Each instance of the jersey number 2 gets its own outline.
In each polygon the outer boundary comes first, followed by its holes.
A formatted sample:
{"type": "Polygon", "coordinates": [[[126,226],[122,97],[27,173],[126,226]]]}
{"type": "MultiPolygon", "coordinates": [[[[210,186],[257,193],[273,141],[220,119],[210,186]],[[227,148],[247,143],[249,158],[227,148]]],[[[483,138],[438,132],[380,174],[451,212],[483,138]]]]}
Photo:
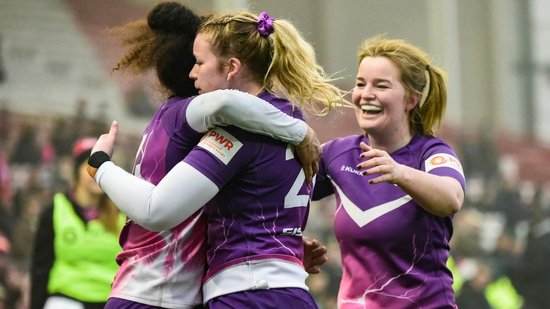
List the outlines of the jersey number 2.
{"type": "MultiPolygon", "coordinates": [[[[300,195],[299,192],[304,184],[305,180],[305,173],[301,167],[299,173],[291,188],[285,197],[284,204],[284,208],[307,207],[309,200],[309,195],[305,194],[300,195]]],[[[290,145],[288,145],[286,151],[286,161],[294,159],[294,154],[290,145]]]]}

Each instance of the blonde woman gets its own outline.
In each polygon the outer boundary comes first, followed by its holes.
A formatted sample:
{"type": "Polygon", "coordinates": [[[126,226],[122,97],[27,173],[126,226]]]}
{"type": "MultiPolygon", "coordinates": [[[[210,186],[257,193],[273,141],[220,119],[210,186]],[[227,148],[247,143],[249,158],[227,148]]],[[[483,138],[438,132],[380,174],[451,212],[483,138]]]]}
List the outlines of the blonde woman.
{"type": "Polygon", "coordinates": [[[315,187],[314,200],[335,194],[337,205],[334,221],[334,229],[341,251],[343,271],[338,298],[338,306],[343,309],[368,308],[455,308],[451,271],[445,266],[449,255],[449,241],[453,231],[452,217],[461,207],[464,197],[465,180],[460,162],[451,146],[435,136],[435,130],[443,117],[447,96],[444,71],[431,63],[426,53],[405,41],[377,37],[364,42],[359,49],[359,64],[351,101],[356,105],[356,119],[364,133],[334,140],[325,144],[315,187]]]}

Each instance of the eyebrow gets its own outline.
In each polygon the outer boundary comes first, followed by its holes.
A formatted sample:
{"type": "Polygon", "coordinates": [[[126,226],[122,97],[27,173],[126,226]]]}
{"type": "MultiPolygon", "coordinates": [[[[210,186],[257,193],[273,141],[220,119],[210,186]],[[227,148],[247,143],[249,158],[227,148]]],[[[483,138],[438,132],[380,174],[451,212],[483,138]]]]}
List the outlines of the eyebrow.
{"type": "MultiPolygon", "coordinates": [[[[377,78],[373,80],[373,83],[387,82],[388,83],[392,84],[392,83],[389,79],[377,78]]],[[[365,82],[365,78],[358,76],[360,77],[356,77],[356,81],[361,81],[365,82]]]]}
{"type": "Polygon", "coordinates": [[[392,83],[389,79],[377,78],[372,81],[375,83],[386,82],[391,84],[392,83]]]}

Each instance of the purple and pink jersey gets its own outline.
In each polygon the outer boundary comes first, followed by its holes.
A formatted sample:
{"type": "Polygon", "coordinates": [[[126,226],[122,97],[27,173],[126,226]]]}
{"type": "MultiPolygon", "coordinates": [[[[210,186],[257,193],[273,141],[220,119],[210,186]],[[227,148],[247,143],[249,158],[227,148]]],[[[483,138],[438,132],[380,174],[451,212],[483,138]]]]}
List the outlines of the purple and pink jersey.
{"type": "MultiPolygon", "coordinates": [[[[390,183],[369,184],[369,180],[378,175],[363,176],[356,166],[361,161],[359,156],[362,152],[359,146],[360,142],[369,143],[368,138],[362,135],[337,139],[325,144],[313,198],[318,199],[335,193],[337,205],[334,221],[334,229],[341,251],[343,271],[338,297],[338,305],[340,309],[374,308],[456,308],[452,286],[453,277],[446,265],[449,254],[449,243],[453,230],[451,217],[442,218],[428,213],[400,188],[390,183]]],[[[396,162],[436,175],[453,177],[465,188],[465,180],[460,163],[451,147],[438,138],[417,136],[404,147],[390,154],[396,162]]]]}
{"type": "MultiPolygon", "coordinates": [[[[309,207],[310,192],[305,183],[305,176],[300,164],[294,155],[292,146],[265,136],[248,132],[233,126],[213,129],[206,134],[199,144],[184,160],[211,180],[221,191],[205,205],[204,210],[208,226],[207,247],[207,259],[208,269],[203,286],[204,302],[219,296],[246,290],[281,288],[301,288],[308,291],[305,281],[307,274],[302,265],[303,249],[302,233],[306,224],[309,207]]],[[[302,119],[302,114],[287,101],[264,92],[259,97],[269,102],[287,114],[302,119]]]]}
{"type": "MultiPolygon", "coordinates": [[[[120,298],[154,306],[169,308],[191,308],[202,303],[201,284],[205,269],[205,240],[206,226],[201,209],[192,216],[172,229],[161,232],[152,232],[128,220],[120,236],[120,243],[123,250],[116,258],[120,266],[114,280],[110,297],[120,298]]],[[[132,173],[156,185],[168,172],[175,165],[183,159],[198,142],[203,134],[195,131],[187,124],[185,115],[188,105],[192,98],[183,99],[174,97],[161,106],[145,130],[136,158],[132,173]]]]}
{"type": "MultiPolygon", "coordinates": [[[[299,288],[307,291],[305,280],[307,276],[301,261],[303,253],[302,232],[305,226],[308,212],[310,191],[305,184],[305,176],[291,146],[266,136],[247,132],[232,126],[212,130],[204,136],[193,129],[188,122],[190,110],[190,99],[171,99],[161,107],[146,129],[136,159],[134,174],[151,184],[157,185],[175,165],[185,157],[183,164],[203,174],[203,181],[209,180],[219,188],[219,193],[204,207],[172,229],[161,232],[152,232],[131,221],[127,223],[120,237],[123,252],[116,258],[121,266],[116,276],[110,297],[166,308],[189,308],[218,296],[241,291],[274,288],[299,288]],[[206,262],[210,268],[203,283],[206,262]],[[201,296],[201,282],[203,286],[204,300],[201,296]],[[209,236],[206,249],[205,236],[209,236]],[[200,141],[199,145],[189,152],[200,141]]],[[[120,194],[111,185],[125,179],[125,172],[111,164],[112,170],[104,164],[97,175],[106,175],[103,183],[118,203],[130,203],[123,208],[137,216],[141,211],[131,211],[141,202],[132,197],[126,200],[123,187],[120,194]]],[[[300,119],[303,115],[287,101],[264,92],[259,97],[284,112],[300,119]]],[[[276,121],[276,127],[289,122],[276,121]]],[[[198,180],[189,184],[200,186],[198,180]]],[[[187,207],[176,203],[173,207],[187,207]]],[[[295,131],[288,126],[289,132],[295,131]]]]}

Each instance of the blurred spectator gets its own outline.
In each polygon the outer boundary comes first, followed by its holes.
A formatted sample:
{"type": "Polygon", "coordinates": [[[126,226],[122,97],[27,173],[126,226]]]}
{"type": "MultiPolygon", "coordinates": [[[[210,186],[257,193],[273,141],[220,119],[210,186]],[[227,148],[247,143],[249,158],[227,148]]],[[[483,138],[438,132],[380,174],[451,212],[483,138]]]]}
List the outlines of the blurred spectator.
{"type": "Polygon", "coordinates": [[[55,152],[59,156],[66,156],[70,155],[71,146],[76,140],[79,133],[75,130],[67,130],[68,127],[74,127],[75,123],[72,122],[70,118],[58,117],[60,118],[55,119],[53,128],[52,137],[52,142],[55,152]]]}
{"type": "Polygon", "coordinates": [[[461,146],[461,157],[463,160],[464,173],[472,177],[480,176],[486,179],[492,179],[497,176],[497,164],[498,150],[493,140],[491,131],[481,125],[480,127],[466,132],[463,136],[461,146]]]}
{"type": "Polygon", "coordinates": [[[460,266],[462,271],[466,278],[459,291],[457,291],[456,302],[459,308],[492,309],[492,308],[485,296],[485,290],[491,279],[491,275],[489,267],[473,260],[463,260],[460,266]]]}
{"type": "Polygon", "coordinates": [[[37,128],[29,123],[25,123],[23,126],[20,138],[16,141],[15,147],[11,155],[10,160],[12,163],[17,164],[35,166],[39,165],[41,162],[41,151],[36,139],[36,130],[37,128]]]}
{"type": "Polygon", "coordinates": [[[501,275],[508,275],[510,267],[517,263],[518,257],[523,250],[525,240],[519,232],[523,223],[527,222],[530,216],[530,212],[524,202],[520,189],[526,185],[520,181],[517,162],[514,158],[504,157],[500,160],[499,169],[501,175],[499,185],[497,189],[492,210],[500,215],[502,219],[502,229],[496,240],[495,249],[493,253],[494,271],[501,275]]]}
{"type": "Polygon", "coordinates": [[[21,214],[17,218],[13,226],[11,255],[18,268],[28,271],[30,266],[30,259],[34,240],[34,236],[36,229],[39,215],[43,207],[42,202],[48,198],[48,196],[42,192],[32,192],[23,196],[23,202],[21,214]]]}
{"type": "MultiPolygon", "coordinates": [[[[80,308],[89,309],[103,308],[109,294],[113,277],[118,267],[115,258],[119,251],[118,237],[124,223],[125,219],[88,174],[86,170],[86,163],[96,138],[83,138],[76,141],[72,149],[73,181],[65,193],[55,193],[51,206],[45,209],[40,216],[32,253],[31,277],[32,287],[30,300],[32,309],[80,308]]],[[[36,200],[28,200],[24,208],[31,221],[38,204],[36,200]]],[[[32,221],[22,228],[32,229],[32,221]]]]}
{"type": "Polygon", "coordinates": [[[532,203],[533,214],[526,246],[525,251],[518,263],[514,264],[511,275],[518,290],[525,298],[524,309],[529,309],[550,308],[550,298],[548,294],[550,290],[550,215],[546,203],[543,202],[540,188],[535,195],[533,205],[532,203]]]}
{"type": "Polygon", "coordinates": [[[0,232],[0,308],[6,308],[8,309],[16,307],[21,297],[22,291],[15,283],[12,279],[13,268],[9,254],[11,249],[11,245],[9,240],[4,234],[0,232]]]}
{"type": "MultiPolygon", "coordinates": [[[[9,205],[11,202],[12,194],[11,190],[10,175],[10,171],[6,157],[0,143],[0,209],[4,209],[4,205],[9,205]]],[[[0,214],[3,212],[0,210],[0,214]]],[[[3,225],[1,222],[0,226],[3,225]]]]}
{"type": "Polygon", "coordinates": [[[517,292],[513,286],[508,276],[504,274],[499,275],[492,269],[491,264],[484,259],[476,258],[465,258],[457,263],[457,267],[454,271],[459,271],[464,280],[462,285],[456,288],[456,301],[458,308],[487,309],[520,309],[522,305],[522,298],[517,292]]]}
{"type": "Polygon", "coordinates": [[[143,118],[147,117],[147,118],[155,112],[155,107],[150,101],[149,97],[146,92],[143,85],[138,84],[131,90],[128,96],[127,101],[127,106],[129,113],[135,116],[143,118]]]}
{"type": "Polygon", "coordinates": [[[5,145],[4,145],[7,139],[10,132],[11,118],[12,118],[10,113],[6,107],[5,108],[6,101],[0,99],[0,148],[4,149],[5,152],[5,145]]]}

